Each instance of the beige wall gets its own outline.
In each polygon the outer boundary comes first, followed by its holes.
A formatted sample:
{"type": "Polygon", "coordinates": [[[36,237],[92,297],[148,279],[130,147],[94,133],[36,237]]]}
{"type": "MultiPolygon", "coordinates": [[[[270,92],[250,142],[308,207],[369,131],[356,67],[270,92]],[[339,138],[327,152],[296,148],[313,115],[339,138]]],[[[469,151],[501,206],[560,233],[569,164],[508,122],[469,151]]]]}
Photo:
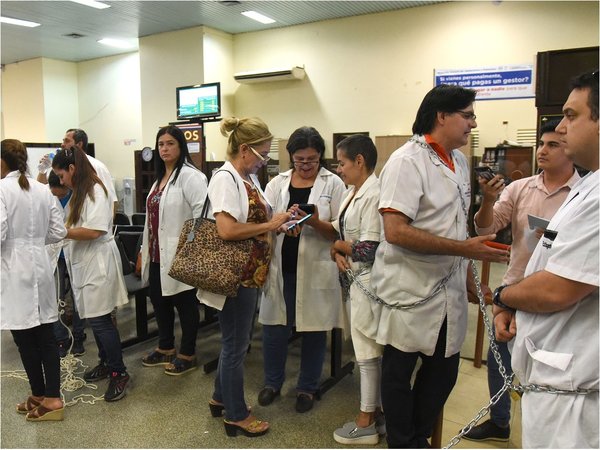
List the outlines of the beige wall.
{"type": "MultiPolygon", "coordinates": [[[[233,115],[235,111],[234,95],[237,84],[232,76],[233,70],[233,36],[223,32],[205,27],[204,30],[203,49],[204,63],[204,82],[215,82],[219,81],[221,84],[221,101],[222,117],[227,117],[233,115]]],[[[204,132],[206,140],[206,160],[212,160],[214,154],[214,160],[223,159],[227,142],[226,138],[221,135],[218,122],[210,122],[205,124],[204,132]],[[220,155],[218,159],[216,155],[220,155]]]]}
{"type": "Polygon", "coordinates": [[[76,63],[61,61],[45,58],[37,58],[5,66],[2,76],[2,138],[15,138],[25,142],[56,143],[61,142],[66,129],[77,125],[79,105],[77,84],[78,68],[76,63]]]}
{"type": "Polygon", "coordinates": [[[140,78],[142,107],[142,126],[143,146],[154,147],[157,132],[160,127],[176,120],[176,104],[175,87],[203,83],[204,72],[203,55],[203,27],[196,27],[185,30],[158,34],[139,39],[140,78]]]}
{"type": "MultiPolygon", "coordinates": [[[[294,64],[306,65],[306,80],[250,85],[240,85],[236,91],[236,113],[241,116],[258,115],[267,122],[276,136],[286,137],[299,125],[314,125],[323,135],[331,152],[332,132],[369,131],[372,135],[409,134],[416,111],[425,93],[432,88],[434,69],[454,69],[511,64],[534,63],[537,51],[598,45],[598,2],[503,2],[497,6],[490,2],[452,2],[443,4],[238,35],[234,37],[234,71],[257,70],[294,64]]],[[[495,144],[506,135],[502,120],[509,120],[508,137],[515,140],[517,128],[535,128],[536,111],[533,99],[487,101],[476,104],[480,134],[481,147],[495,144]]]]}
{"type": "Polygon", "coordinates": [[[22,141],[45,142],[46,138],[45,128],[46,124],[43,90],[43,81],[42,58],[6,65],[2,71],[2,138],[14,138],[22,141]]]}
{"type": "Polygon", "coordinates": [[[90,142],[94,142],[97,157],[106,164],[116,182],[117,189],[120,189],[123,177],[135,177],[133,151],[141,147],[142,140],[139,56],[137,52],[92,60],[79,63],[78,89],[79,93],[79,119],[76,125],[87,132],[90,142]]]}
{"type": "Polygon", "coordinates": [[[46,124],[46,142],[61,142],[64,135],[64,131],[75,126],[79,123],[78,117],[79,107],[79,96],[77,84],[78,70],[78,65],[75,63],[43,58],[43,79],[44,93],[43,97],[44,105],[44,112],[46,124]]]}

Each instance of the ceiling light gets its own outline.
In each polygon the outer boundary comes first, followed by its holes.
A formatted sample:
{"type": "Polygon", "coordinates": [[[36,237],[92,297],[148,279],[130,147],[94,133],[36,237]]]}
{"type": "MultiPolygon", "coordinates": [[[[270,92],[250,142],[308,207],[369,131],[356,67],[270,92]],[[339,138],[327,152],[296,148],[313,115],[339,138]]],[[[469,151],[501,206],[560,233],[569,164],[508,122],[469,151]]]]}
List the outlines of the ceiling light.
{"type": "Polygon", "coordinates": [[[104,38],[99,40],[96,42],[100,43],[104,45],[125,49],[130,48],[134,48],[135,44],[130,41],[114,39],[110,38],[104,38]]]}
{"type": "Polygon", "coordinates": [[[275,23],[276,21],[255,11],[245,11],[240,14],[262,23],[264,24],[268,24],[275,23]]]}
{"type": "Polygon", "coordinates": [[[40,26],[40,24],[35,22],[17,19],[6,17],[0,17],[0,22],[5,23],[22,26],[27,27],[35,27],[40,26]]]}
{"type": "Polygon", "coordinates": [[[93,0],[70,0],[73,2],[92,7],[98,9],[105,9],[111,7],[108,4],[100,2],[93,0]]]}

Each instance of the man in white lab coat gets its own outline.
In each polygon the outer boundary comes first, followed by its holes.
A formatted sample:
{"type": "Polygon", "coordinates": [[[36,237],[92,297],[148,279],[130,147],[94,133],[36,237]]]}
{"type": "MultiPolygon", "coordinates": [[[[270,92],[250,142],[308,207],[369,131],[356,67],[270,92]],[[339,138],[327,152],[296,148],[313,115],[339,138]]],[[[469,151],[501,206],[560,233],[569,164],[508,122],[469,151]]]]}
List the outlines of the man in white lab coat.
{"type": "Polygon", "coordinates": [[[382,364],[382,399],[387,425],[387,440],[390,448],[424,448],[429,446],[427,439],[431,436],[434,423],[454,385],[458,374],[459,352],[466,333],[467,301],[467,258],[502,262],[508,260],[506,251],[485,246],[485,241],[494,239],[494,234],[467,239],[467,220],[470,197],[469,167],[465,156],[457,149],[466,145],[471,130],[477,126],[473,106],[475,91],[455,86],[442,85],[434,88],[423,99],[413,126],[414,137],[391,155],[382,172],[379,209],[383,219],[384,238],[377,250],[371,278],[372,288],[381,301],[380,315],[376,334],[370,337],[385,346],[382,364]],[[423,362],[412,386],[411,380],[418,358],[423,362]]]}
{"type": "Polygon", "coordinates": [[[566,144],[566,154],[578,165],[591,171],[574,186],[565,202],[553,217],[531,258],[522,281],[513,285],[499,287],[493,295],[496,333],[496,339],[505,341],[512,340],[512,368],[525,390],[522,399],[522,445],[526,448],[599,448],[599,311],[598,307],[600,278],[599,273],[599,156],[598,71],[581,75],[573,80],[571,93],[563,107],[564,117],[556,129],[566,144]]]}
{"type": "MultiPolygon", "coordinates": [[[[108,191],[109,199],[113,205],[113,215],[116,211],[118,206],[118,201],[112,177],[106,165],[99,160],[87,154],[88,138],[87,133],[81,129],[73,128],[66,131],[61,146],[62,149],[69,149],[72,147],[77,147],[84,151],[97,174],[105,186],[108,191]]],[[[37,177],[37,181],[47,184],[47,172],[40,172],[37,177]]],[[[45,155],[40,162],[49,156],[45,155]]]]}

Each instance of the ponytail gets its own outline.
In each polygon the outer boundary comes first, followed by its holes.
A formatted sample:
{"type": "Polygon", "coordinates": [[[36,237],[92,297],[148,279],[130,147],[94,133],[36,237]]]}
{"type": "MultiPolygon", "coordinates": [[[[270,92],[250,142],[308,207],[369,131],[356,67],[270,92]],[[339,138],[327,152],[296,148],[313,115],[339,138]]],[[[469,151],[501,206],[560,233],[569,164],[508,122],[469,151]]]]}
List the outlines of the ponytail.
{"type": "Polygon", "coordinates": [[[14,139],[6,139],[1,141],[1,158],[11,171],[19,171],[20,173],[18,181],[19,185],[22,190],[28,191],[30,186],[27,176],[28,172],[27,159],[28,157],[27,150],[24,144],[18,140],[14,139]]]}
{"type": "Polygon", "coordinates": [[[68,228],[78,222],[81,216],[86,196],[94,202],[94,185],[99,184],[103,189],[107,197],[108,191],[97,175],[95,170],[83,150],[76,147],[72,147],[69,149],[59,150],[54,158],[52,162],[52,167],[67,171],[72,164],[76,168],[71,180],[72,186],[72,196],[69,203],[70,207],[66,223],[68,228]]]}

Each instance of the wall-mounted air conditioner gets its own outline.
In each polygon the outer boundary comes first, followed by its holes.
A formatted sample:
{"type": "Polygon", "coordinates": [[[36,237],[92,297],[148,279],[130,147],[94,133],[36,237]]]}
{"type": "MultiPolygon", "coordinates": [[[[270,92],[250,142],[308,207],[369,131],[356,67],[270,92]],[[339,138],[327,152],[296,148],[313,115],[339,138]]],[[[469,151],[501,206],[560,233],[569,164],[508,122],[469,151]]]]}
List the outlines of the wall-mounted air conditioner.
{"type": "Polygon", "coordinates": [[[293,67],[261,71],[241,72],[234,74],[234,79],[240,83],[248,84],[253,83],[259,83],[275,81],[294,80],[302,80],[305,76],[305,72],[304,67],[295,66],[293,67]]]}

